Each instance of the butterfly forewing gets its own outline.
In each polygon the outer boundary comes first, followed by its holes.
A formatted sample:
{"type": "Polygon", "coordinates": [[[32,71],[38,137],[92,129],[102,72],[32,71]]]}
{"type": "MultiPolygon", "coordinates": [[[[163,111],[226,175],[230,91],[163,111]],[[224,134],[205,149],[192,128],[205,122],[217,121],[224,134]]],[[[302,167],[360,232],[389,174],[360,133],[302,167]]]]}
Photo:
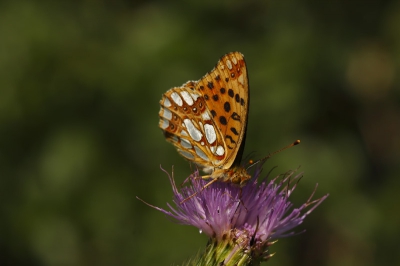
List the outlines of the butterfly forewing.
{"type": "Polygon", "coordinates": [[[242,53],[234,52],[223,56],[212,71],[205,75],[198,83],[197,88],[203,95],[208,109],[209,109],[217,129],[223,138],[222,140],[224,150],[220,149],[220,154],[224,155],[223,169],[227,169],[231,167],[235,161],[240,162],[242,154],[238,150],[244,146],[244,139],[246,130],[248,109],[248,94],[249,96],[247,71],[244,59],[242,53]]]}
{"type": "Polygon", "coordinates": [[[164,94],[160,102],[161,106],[159,127],[164,131],[166,139],[172,143],[185,158],[202,166],[206,169],[229,169],[234,165],[239,163],[243,151],[247,120],[249,95],[247,71],[243,55],[237,51],[225,55],[218,62],[215,68],[198,81],[190,81],[179,87],[172,88],[164,94]]]}

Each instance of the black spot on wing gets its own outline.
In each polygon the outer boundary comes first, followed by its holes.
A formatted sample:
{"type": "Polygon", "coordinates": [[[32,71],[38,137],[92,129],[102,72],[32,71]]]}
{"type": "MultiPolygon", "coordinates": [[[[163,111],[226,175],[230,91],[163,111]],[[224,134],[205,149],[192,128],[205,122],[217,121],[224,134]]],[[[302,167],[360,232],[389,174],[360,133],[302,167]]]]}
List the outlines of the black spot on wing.
{"type": "Polygon", "coordinates": [[[229,141],[233,144],[237,144],[236,143],[230,135],[226,135],[226,137],[224,138],[231,140],[229,141]]]}
{"type": "Polygon", "coordinates": [[[240,102],[240,98],[239,94],[236,94],[235,97],[236,102],[240,103],[238,102],[240,102]]]}
{"type": "Polygon", "coordinates": [[[235,112],[233,112],[231,116],[233,120],[240,121],[240,116],[235,112]]]}
{"type": "Polygon", "coordinates": [[[229,102],[225,102],[224,105],[224,109],[226,112],[230,112],[231,109],[230,104],[229,102]]]}
{"type": "Polygon", "coordinates": [[[219,120],[222,125],[227,125],[227,121],[225,116],[221,116],[220,115],[219,120]]]}
{"type": "Polygon", "coordinates": [[[239,135],[239,134],[236,129],[237,128],[231,127],[230,129],[232,133],[236,134],[234,135],[239,135]]]}

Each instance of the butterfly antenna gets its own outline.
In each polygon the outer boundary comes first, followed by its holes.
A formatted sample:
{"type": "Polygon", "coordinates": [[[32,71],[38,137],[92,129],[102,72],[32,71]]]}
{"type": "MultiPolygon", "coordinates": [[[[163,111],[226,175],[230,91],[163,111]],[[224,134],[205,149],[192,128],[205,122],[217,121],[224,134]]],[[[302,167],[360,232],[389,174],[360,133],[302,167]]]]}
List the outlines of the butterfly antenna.
{"type": "Polygon", "coordinates": [[[255,157],[253,156],[257,153],[254,151],[251,152],[247,155],[245,157],[243,161],[246,162],[250,162],[248,163],[252,164],[254,163],[252,159],[250,158],[255,157]]]}
{"type": "Polygon", "coordinates": [[[276,151],[261,159],[255,162],[254,163],[251,159],[250,161],[251,165],[247,167],[246,171],[247,170],[255,165],[268,159],[274,155],[285,150],[294,146],[300,144],[300,140],[297,140],[292,143],[284,147],[279,150],[276,151]]]}

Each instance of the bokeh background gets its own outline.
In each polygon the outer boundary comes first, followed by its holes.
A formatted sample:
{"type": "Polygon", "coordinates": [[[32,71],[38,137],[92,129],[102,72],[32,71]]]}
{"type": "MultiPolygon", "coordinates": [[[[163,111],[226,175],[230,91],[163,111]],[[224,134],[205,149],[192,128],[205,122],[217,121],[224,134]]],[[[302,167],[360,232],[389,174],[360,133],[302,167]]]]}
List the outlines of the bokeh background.
{"type": "Polygon", "coordinates": [[[136,195],[156,206],[165,207],[172,195],[166,174],[160,170],[160,165],[170,172],[174,164],[177,183],[182,182],[190,172],[190,167],[164,139],[158,127],[159,101],[162,93],[189,80],[197,80],[214,66],[223,53],[238,50],[245,55],[250,78],[251,100],[245,155],[254,152],[254,160],[301,138],[302,144],[272,157],[264,167],[266,173],[276,165],[275,175],[300,166],[305,175],[292,198],[296,207],[302,204],[319,183],[316,198],[330,192],[330,197],[308,217],[298,230],[307,229],[306,233],[280,240],[270,250],[277,253],[267,265],[395,265],[400,263],[399,243],[400,229],[400,99],[399,80],[400,48],[400,1],[238,1],[87,1],[3,1],[0,5],[0,265],[179,265],[205,247],[207,238],[192,227],[178,225],[136,199],[136,195]]]}

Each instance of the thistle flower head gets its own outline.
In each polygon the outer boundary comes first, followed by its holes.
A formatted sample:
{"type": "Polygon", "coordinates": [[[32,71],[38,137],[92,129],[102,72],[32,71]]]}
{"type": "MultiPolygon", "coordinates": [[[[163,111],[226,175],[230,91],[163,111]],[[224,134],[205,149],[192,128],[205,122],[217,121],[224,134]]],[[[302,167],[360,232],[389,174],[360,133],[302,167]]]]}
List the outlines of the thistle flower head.
{"type": "Polygon", "coordinates": [[[265,179],[259,181],[258,178],[261,172],[260,166],[255,172],[251,180],[242,188],[230,183],[215,182],[204,189],[209,180],[203,180],[196,170],[188,179],[189,184],[181,188],[176,187],[173,175],[168,175],[174,195],[174,206],[168,203],[169,211],[150,205],[150,206],[173,218],[178,222],[182,224],[195,226],[203,233],[210,237],[215,243],[227,241],[247,254],[257,257],[261,261],[269,258],[268,247],[277,239],[295,234],[293,230],[304,221],[305,217],[311,213],[328,195],[313,201],[311,199],[315,190],[307,201],[298,208],[294,208],[289,198],[295,189],[302,174],[296,175],[294,171],[290,171],[269,181],[265,179]]]}

